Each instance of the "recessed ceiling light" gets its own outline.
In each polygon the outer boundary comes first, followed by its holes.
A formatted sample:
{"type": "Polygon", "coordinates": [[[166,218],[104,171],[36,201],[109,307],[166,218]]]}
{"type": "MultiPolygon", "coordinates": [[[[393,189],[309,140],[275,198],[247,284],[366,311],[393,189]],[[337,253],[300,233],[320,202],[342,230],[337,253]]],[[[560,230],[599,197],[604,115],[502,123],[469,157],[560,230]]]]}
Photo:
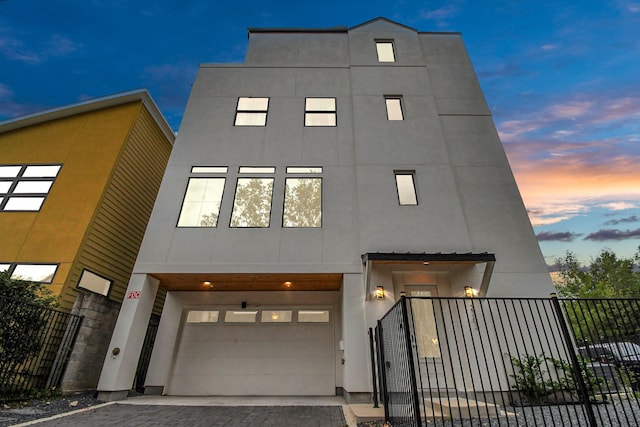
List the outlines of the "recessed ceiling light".
{"type": "Polygon", "coordinates": [[[284,286],[287,287],[287,288],[292,286],[292,282],[288,281],[286,281],[285,283],[284,281],[284,286]]]}

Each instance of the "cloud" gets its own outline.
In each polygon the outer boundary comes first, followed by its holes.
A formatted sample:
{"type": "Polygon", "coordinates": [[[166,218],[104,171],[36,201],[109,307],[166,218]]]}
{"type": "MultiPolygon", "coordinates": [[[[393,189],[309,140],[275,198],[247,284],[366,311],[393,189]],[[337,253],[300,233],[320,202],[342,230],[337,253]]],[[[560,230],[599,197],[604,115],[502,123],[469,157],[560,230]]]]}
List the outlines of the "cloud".
{"type": "Polygon", "coordinates": [[[636,238],[640,238],[640,229],[623,231],[614,229],[604,229],[588,235],[584,240],[600,241],[618,241],[636,238]]]}
{"type": "Polygon", "coordinates": [[[576,238],[582,235],[582,234],[570,232],[541,232],[536,235],[538,241],[551,241],[572,242],[576,238]]]}
{"type": "Polygon", "coordinates": [[[616,211],[620,210],[624,210],[636,208],[639,205],[635,203],[625,202],[612,202],[608,203],[605,203],[601,205],[600,206],[606,209],[616,211]]]}
{"type": "Polygon", "coordinates": [[[48,39],[36,46],[29,46],[24,42],[9,35],[0,35],[0,54],[11,60],[31,64],[38,65],[51,59],[68,56],[70,54],[75,52],[81,48],[81,44],[74,42],[70,39],[59,34],[53,34],[48,39]]]}
{"type": "Polygon", "coordinates": [[[604,225],[618,225],[622,223],[632,223],[640,221],[640,219],[636,215],[632,215],[632,216],[624,218],[610,220],[604,223],[604,225]]]}
{"type": "Polygon", "coordinates": [[[420,17],[427,20],[442,20],[453,17],[453,16],[457,15],[460,10],[457,6],[449,4],[438,9],[431,10],[427,11],[420,11],[420,17]]]}
{"type": "Polygon", "coordinates": [[[16,103],[14,100],[14,92],[7,85],[0,83],[0,120],[2,120],[26,114],[38,109],[33,106],[16,103]]]}

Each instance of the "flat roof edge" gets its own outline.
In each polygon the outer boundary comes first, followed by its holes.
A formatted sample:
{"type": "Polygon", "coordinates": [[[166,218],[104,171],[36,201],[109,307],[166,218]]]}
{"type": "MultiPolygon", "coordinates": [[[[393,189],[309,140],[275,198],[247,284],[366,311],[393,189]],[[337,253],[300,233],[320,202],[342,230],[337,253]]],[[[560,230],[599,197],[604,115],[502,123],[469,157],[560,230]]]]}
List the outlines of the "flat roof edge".
{"type": "Polygon", "coordinates": [[[0,133],[22,128],[50,121],[114,106],[127,104],[131,102],[140,101],[144,104],[160,128],[172,145],[175,139],[175,134],[156,104],[146,89],[139,89],[132,91],[114,94],[104,97],[92,99],[78,103],[63,106],[30,114],[20,116],[0,122],[0,133]]]}
{"type": "Polygon", "coordinates": [[[339,26],[338,27],[324,28],[297,28],[293,27],[289,28],[285,27],[279,28],[258,28],[254,27],[247,30],[249,34],[254,33],[344,33],[348,32],[348,27],[339,26]]]}
{"type": "Polygon", "coordinates": [[[492,262],[496,261],[495,254],[486,252],[480,253],[425,253],[397,253],[393,252],[389,253],[380,253],[366,253],[361,256],[363,262],[372,261],[450,261],[454,261],[461,262],[465,261],[478,262],[492,262]]]}

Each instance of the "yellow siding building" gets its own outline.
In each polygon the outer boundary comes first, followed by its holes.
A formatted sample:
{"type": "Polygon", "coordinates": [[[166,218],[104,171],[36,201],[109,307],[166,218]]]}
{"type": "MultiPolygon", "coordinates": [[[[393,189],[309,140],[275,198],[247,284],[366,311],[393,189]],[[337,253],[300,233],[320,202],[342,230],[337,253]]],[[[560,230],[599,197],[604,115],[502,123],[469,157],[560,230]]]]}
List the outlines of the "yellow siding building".
{"type": "MultiPolygon", "coordinates": [[[[121,304],[172,147],[175,135],[145,89],[93,100],[0,123],[0,265],[0,269],[8,269],[12,276],[46,283],[59,298],[61,309],[70,313],[79,295],[100,295],[105,304],[121,304]]],[[[158,313],[164,296],[157,298],[156,309],[158,313]]]]}

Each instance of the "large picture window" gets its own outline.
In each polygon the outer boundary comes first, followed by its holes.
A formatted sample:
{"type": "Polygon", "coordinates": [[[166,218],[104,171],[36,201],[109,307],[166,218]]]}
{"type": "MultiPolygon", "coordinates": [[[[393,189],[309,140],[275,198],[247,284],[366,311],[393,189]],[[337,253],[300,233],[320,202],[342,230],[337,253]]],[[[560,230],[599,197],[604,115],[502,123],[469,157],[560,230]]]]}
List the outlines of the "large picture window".
{"type": "Polygon", "coordinates": [[[57,176],[62,165],[0,165],[0,211],[39,211],[41,208],[57,176]]]}
{"type": "Polygon", "coordinates": [[[217,226],[221,203],[226,179],[220,176],[216,177],[215,174],[225,174],[227,171],[227,167],[218,167],[196,166],[191,169],[191,173],[196,176],[190,178],[187,187],[178,222],[178,227],[215,227],[217,226]]]}
{"type": "Polygon", "coordinates": [[[314,174],[322,174],[322,168],[318,167],[311,168],[297,167],[287,167],[287,174],[293,174],[285,179],[285,190],[283,220],[283,227],[288,228],[317,227],[321,227],[322,223],[322,178],[318,177],[308,176],[314,174]],[[294,176],[300,174],[307,176],[294,176]]]}
{"type": "Polygon", "coordinates": [[[306,98],[305,103],[305,126],[313,127],[314,126],[336,126],[337,121],[336,116],[336,98],[306,98]]]}
{"type": "MultiPolygon", "coordinates": [[[[266,228],[270,226],[270,221],[274,179],[272,176],[264,176],[260,177],[239,177],[237,181],[233,208],[231,216],[230,227],[262,228],[266,228]]],[[[243,173],[266,174],[270,175],[275,172],[275,168],[271,167],[240,167],[239,173],[243,173]]]]}

